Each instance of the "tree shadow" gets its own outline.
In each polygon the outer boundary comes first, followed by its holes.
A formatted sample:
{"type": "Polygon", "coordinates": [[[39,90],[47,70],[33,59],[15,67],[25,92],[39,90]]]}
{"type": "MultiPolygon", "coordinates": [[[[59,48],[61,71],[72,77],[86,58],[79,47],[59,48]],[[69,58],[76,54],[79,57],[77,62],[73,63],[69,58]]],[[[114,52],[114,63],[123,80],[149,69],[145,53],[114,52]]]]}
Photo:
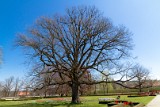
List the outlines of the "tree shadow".
{"type": "Polygon", "coordinates": [[[40,103],[42,104],[38,103],[27,103],[23,104],[11,105],[0,105],[0,107],[54,107],[58,106],[56,107],[60,106],[71,107],[75,107],[73,106],[78,104],[72,104],[65,102],[67,103],[63,102],[65,103],[54,103],[56,104],[52,103],[40,103]]]}

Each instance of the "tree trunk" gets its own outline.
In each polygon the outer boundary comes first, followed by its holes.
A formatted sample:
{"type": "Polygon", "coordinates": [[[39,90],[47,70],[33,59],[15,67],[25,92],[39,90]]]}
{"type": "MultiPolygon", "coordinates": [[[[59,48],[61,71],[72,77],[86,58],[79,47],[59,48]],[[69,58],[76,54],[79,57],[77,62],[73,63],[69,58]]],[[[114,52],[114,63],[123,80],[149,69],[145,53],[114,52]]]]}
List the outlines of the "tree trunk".
{"type": "Polygon", "coordinates": [[[108,95],[109,87],[108,82],[107,84],[106,82],[107,89],[107,93],[108,95]]]}
{"type": "Polygon", "coordinates": [[[103,88],[103,92],[104,92],[103,94],[105,95],[105,88],[105,84],[102,84],[103,88]]]}
{"type": "Polygon", "coordinates": [[[142,87],[140,85],[139,90],[140,94],[142,91],[142,87]]]}
{"type": "Polygon", "coordinates": [[[47,96],[47,90],[45,85],[44,94],[45,99],[47,96]]]}
{"type": "Polygon", "coordinates": [[[78,84],[74,83],[72,85],[72,102],[70,103],[80,103],[79,95],[79,91],[78,88],[79,88],[78,84]]]}
{"type": "Polygon", "coordinates": [[[96,87],[96,83],[94,89],[95,89],[94,92],[94,94],[97,94],[96,87]]]}

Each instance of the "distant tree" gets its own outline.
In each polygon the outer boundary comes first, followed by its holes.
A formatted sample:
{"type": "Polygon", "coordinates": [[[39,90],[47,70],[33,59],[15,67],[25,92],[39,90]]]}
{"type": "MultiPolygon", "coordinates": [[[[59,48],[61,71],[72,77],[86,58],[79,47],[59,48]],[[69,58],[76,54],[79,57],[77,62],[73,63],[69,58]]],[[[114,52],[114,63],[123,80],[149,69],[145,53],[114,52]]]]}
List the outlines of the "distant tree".
{"type": "MultiPolygon", "coordinates": [[[[24,47],[28,50],[27,54],[40,63],[47,68],[49,72],[56,73],[58,74],[61,80],[59,81],[56,80],[49,84],[52,85],[60,85],[67,84],[71,87],[72,93],[72,103],[80,103],[79,94],[79,88],[81,84],[85,84],[90,85],[102,82],[107,82],[105,81],[84,81],[80,79],[85,75],[87,71],[92,71],[102,73],[107,76],[107,74],[103,73],[103,70],[107,68],[112,65],[116,65],[120,60],[129,55],[128,51],[132,48],[131,39],[131,35],[128,31],[124,26],[114,26],[109,19],[105,18],[97,8],[93,7],[87,7],[75,7],[66,10],[66,15],[63,16],[57,15],[51,18],[43,17],[38,20],[35,25],[31,28],[27,34],[19,34],[17,42],[17,45],[24,47]]],[[[111,74],[118,74],[121,72],[115,72],[111,74]]],[[[116,80],[119,82],[120,80],[116,80]]]]}
{"type": "Polygon", "coordinates": [[[23,87],[23,82],[18,78],[17,77],[14,81],[13,86],[13,96],[16,97],[17,96],[19,91],[21,91],[22,85],[23,87]]]}
{"type": "MultiPolygon", "coordinates": [[[[104,94],[108,93],[109,89],[110,85],[109,87],[110,83],[108,83],[108,81],[112,81],[111,77],[108,77],[111,75],[106,76],[102,74],[101,76],[102,76],[101,80],[102,78],[102,81],[106,81],[106,83],[102,83],[101,86],[102,84],[104,94]]],[[[105,74],[109,74],[109,71],[105,71],[104,70],[105,74]]]]}
{"type": "Polygon", "coordinates": [[[1,95],[5,97],[7,97],[14,96],[14,97],[18,95],[18,93],[21,89],[22,85],[23,87],[22,81],[18,78],[15,79],[13,76],[10,77],[6,79],[4,79],[6,80],[1,83],[0,84],[0,91],[2,92],[1,95]]]}
{"type": "Polygon", "coordinates": [[[91,87],[91,85],[81,84],[79,89],[80,95],[86,95],[91,94],[92,85],[91,87]]]}
{"type": "Polygon", "coordinates": [[[4,83],[0,82],[0,97],[3,97],[3,91],[2,93],[3,89],[3,84],[4,83]]]}
{"type": "Polygon", "coordinates": [[[141,93],[143,88],[147,88],[152,87],[153,84],[149,77],[150,71],[142,66],[138,64],[133,68],[133,73],[132,71],[131,75],[134,75],[135,78],[133,80],[130,84],[132,86],[137,89],[139,89],[139,93],[140,91],[141,93]]]}
{"type": "Polygon", "coordinates": [[[11,90],[13,89],[14,77],[12,77],[14,76],[10,77],[4,81],[3,86],[3,91],[2,89],[3,95],[4,97],[8,97],[11,96],[11,90]]]}

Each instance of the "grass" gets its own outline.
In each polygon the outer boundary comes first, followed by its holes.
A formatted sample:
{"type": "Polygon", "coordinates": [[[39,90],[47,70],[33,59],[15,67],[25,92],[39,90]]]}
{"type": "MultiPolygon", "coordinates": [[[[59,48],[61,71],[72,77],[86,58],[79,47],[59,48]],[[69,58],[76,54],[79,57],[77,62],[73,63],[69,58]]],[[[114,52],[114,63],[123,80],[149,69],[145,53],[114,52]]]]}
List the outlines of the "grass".
{"type": "MultiPolygon", "coordinates": [[[[112,98],[116,98],[118,96],[83,96],[85,97],[80,97],[80,98],[82,102],[82,104],[75,104],[77,105],[70,104],[71,97],[70,99],[70,97],[56,98],[50,98],[34,100],[20,101],[0,101],[0,107],[106,107],[106,104],[98,104],[98,98],[108,98],[108,97],[112,98]]],[[[145,105],[152,100],[155,96],[136,97],[130,97],[132,98],[125,96],[121,96],[120,100],[125,100],[135,102],[139,102],[145,104],[145,105]]]]}

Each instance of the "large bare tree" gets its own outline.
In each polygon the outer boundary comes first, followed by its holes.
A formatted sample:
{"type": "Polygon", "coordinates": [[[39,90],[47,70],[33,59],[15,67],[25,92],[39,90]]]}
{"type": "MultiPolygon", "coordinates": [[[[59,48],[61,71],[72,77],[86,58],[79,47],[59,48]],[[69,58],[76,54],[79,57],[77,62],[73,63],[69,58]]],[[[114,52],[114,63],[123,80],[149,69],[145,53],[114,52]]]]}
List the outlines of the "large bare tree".
{"type": "Polygon", "coordinates": [[[45,68],[47,72],[57,73],[61,79],[61,81],[54,81],[49,85],[54,85],[58,84],[60,85],[67,84],[71,87],[72,91],[72,103],[80,103],[79,96],[79,88],[80,84],[93,84],[98,82],[96,81],[83,81],[82,77],[89,71],[102,73],[102,74],[107,76],[113,74],[122,72],[120,71],[113,72],[106,74],[102,72],[109,67],[113,67],[113,65],[118,65],[119,60],[129,55],[128,52],[132,47],[131,40],[131,35],[125,27],[121,26],[114,26],[109,19],[103,16],[103,15],[99,10],[94,7],[87,7],[74,7],[66,10],[66,14],[62,16],[60,15],[56,15],[53,17],[44,17],[40,18],[30,30],[25,34],[19,34],[17,42],[18,45],[24,47],[28,50],[27,53],[29,55],[38,62],[42,64],[45,68]],[[61,75],[65,75],[65,77],[61,75]]]}

